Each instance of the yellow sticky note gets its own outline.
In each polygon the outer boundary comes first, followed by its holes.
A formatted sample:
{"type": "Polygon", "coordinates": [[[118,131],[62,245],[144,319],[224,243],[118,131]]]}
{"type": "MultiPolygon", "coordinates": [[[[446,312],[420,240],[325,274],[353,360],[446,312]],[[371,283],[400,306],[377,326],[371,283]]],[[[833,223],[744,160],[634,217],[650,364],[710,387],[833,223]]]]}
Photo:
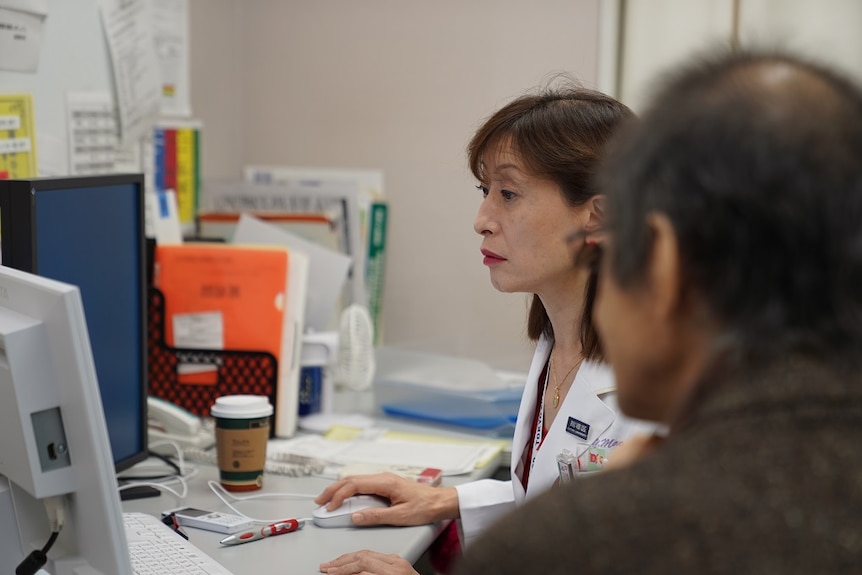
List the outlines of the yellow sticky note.
{"type": "Polygon", "coordinates": [[[0,179],[28,178],[37,176],[36,145],[32,96],[28,94],[0,94],[0,179]]]}

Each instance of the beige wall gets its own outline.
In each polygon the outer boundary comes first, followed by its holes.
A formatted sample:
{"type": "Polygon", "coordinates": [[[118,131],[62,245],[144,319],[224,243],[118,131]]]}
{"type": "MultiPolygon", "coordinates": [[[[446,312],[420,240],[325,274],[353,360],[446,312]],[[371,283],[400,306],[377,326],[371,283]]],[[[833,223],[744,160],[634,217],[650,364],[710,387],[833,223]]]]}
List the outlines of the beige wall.
{"type": "Polygon", "coordinates": [[[464,146],[481,120],[510,99],[543,82],[551,74],[566,70],[590,87],[596,86],[599,0],[440,0],[432,3],[403,0],[191,0],[192,82],[194,113],[205,121],[203,164],[205,176],[238,176],[244,163],[383,169],[391,216],[384,307],[384,343],[483,359],[500,368],[526,371],[532,349],[525,335],[526,298],[522,295],[497,293],[490,285],[471,223],[481,198],[466,167],[464,146]]]}

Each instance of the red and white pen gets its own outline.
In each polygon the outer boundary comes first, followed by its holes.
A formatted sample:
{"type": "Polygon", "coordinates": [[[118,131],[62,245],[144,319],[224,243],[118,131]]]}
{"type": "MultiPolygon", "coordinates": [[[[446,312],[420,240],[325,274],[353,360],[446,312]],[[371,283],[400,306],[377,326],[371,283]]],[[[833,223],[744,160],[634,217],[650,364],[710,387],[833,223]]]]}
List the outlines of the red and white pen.
{"type": "Polygon", "coordinates": [[[223,545],[235,545],[253,541],[276,535],[293,532],[303,527],[304,521],[296,519],[287,519],[281,521],[228,536],[219,542],[223,545]]]}

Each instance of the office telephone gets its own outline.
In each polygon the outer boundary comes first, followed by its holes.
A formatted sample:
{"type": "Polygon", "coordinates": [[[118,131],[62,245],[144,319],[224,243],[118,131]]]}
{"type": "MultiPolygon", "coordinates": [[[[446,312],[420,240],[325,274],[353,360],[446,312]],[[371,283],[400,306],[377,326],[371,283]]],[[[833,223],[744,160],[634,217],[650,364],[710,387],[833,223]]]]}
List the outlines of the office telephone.
{"type": "MultiPolygon", "coordinates": [[[[200,417],[190,413],[174,404],[152,396],[148,396],[148,441],[150,445],[159,440],[172,441],[184,449],[188,448],[207,449],[215,444],[215,438],[212,424],[200,417]]],[[[154,449],[158,452],[169,452],[173,450],[168,446],[159,446],[154,449]]]]}

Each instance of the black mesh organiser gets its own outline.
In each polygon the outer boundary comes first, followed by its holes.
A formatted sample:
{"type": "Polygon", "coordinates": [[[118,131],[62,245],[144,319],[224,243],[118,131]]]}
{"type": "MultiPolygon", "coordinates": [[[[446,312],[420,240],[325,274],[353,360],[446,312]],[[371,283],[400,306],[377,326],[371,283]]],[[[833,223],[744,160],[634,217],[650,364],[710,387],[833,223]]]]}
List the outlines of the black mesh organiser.
{"type": "Polygon", "coordinates": [[[207,416],[217,397],[234,394],[248,394],[268,396],[272,405],[276,405],[277,379],[277,360],[271,353],[262,351],[218,350],[203,350],[171,347],[166,344],[164,335],[165,311],[164,295],[157,288],[150,286],[148,296],[148,394],[175,404],[196,415],[207,416]],[[216,376],[206,383],[188,383],[177,373],[179,364],[196,364],[216,368],[216,376]]]}

